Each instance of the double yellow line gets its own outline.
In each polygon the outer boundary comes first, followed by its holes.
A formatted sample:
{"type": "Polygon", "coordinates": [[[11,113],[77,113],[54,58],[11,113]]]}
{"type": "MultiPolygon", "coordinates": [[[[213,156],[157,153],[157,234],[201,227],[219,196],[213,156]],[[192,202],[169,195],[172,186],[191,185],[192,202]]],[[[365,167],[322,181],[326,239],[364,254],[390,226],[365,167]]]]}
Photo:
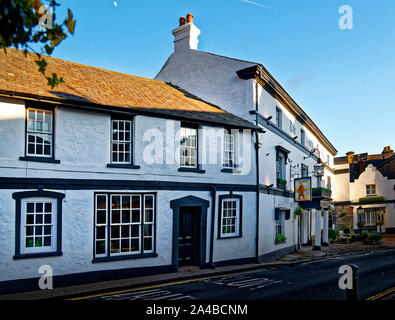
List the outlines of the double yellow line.
{"type": "Polygon", "coordinates": [[[366,299],[367,300],[371,301],[376,300],[377,300],[386,296],[394,292],[395,292],[395,287],[392,288],[387,290],[383,292],[366,299]]]}
{"type": "Polygon", "coordinates": [[[223,275],[214,276],[208,277],[197,278],[188,280],[161,284],[142,287],[131,289],[124,290],[105,293],[91,295],[87,296],[79,297],[68,299],[69,300],[82,300],[96,298],[106,296],[126,293],[145,290],[162,287],[176,285],[185,284],[193,282],[201,281],[205,280],[218,278],[222,278],[235,275],[245,274],[257,272],[259,270],[253,270],[251,271],[241,272],[223,275]]]}

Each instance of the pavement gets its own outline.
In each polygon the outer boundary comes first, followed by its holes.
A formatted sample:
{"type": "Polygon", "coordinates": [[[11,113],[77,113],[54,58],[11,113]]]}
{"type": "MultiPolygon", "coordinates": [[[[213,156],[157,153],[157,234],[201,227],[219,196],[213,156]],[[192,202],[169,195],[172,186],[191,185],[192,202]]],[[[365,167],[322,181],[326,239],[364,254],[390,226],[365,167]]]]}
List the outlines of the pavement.
{"type": "Polygon", "coordinates": [[[299,251],[285,256],[273,262],[257,264],[257,263],[219,267],[212,269],[205,269],[201,270],[195,267],[180,268],[179,272],[154,275],[124,279],[112,281],[106,281],[87,284],[70,286],[55,288],[51,290],[39,290],[12,294],[4,295],[0,295],[0,300],[30,300],[53,299],[65,299],[73,297],[93,295],[100,293],[134,288],[154,286],[154,285],[184,283],[189,281],[187,280],[205,279],[212,277],[252,271],[268,270],[283,266],[285,267],[300,264],[304,264],[344,255],[356,254],[366,252],[374,252],[391,249],[395,248],[395,239],[384,239],[383,244],[375,246],[361,243],[343,244],[334,244],[329,247],[323,247],[322,251],[313,251],[311,247],[302,247],[299,251]]]}

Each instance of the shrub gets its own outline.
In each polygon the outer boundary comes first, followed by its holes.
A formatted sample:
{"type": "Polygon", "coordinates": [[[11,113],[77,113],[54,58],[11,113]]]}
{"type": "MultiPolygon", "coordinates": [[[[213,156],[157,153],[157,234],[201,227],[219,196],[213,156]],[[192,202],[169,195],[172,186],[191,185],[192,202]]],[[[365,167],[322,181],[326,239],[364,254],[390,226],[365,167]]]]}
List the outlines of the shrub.
{"type": "Polygon", "coordinates": [[[366,230],[362,231],[362,232],[360,237],[362,241],[366,240],[368,236],[369,232],[366,230]]]}
{"type": "Polygon", "coordinates": [[[330,228],[329,227],[328,233],[328,237],[331,239],[335,240],[338,234],[338,231],[334,229],[330,228]]]}
{"type": "Polygon", "coordinates": [[[369,232],[365,241],[365,244],[381,244],[381,241],[383,237],[379,232],[375,231],[371,232],[369,232]]]}

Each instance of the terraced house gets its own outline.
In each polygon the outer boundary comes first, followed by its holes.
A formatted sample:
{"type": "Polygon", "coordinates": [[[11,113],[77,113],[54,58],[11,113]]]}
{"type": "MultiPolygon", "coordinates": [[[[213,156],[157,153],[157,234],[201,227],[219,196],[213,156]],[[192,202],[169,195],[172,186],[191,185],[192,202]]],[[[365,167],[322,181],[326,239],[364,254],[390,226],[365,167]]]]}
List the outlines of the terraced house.
{"type": "Polygon", "coordinates": [[[335,182],[337,186],[334,197],[337,211],[346,213],[348,221],[353,229],[375,230],[383,233],[387,233],[391,234],[395,233],[395,154],[391,147],[387,145],[381,154],[377,154],[371,155],[367,153],[357,154],[353,152],[349,152],[346,156],[335,158],[335,182]],[[363,224],[358,225],[359,220],[363,224]]]}
{"type": "MultiPolygon", "coordinates": [[[[315,231],[329,224],[328,211],[321,220],[319,200],[325,199],[330,200],[333,187],[333,159],[337,151],[317,126],[268,71],[262,64],[218,55],[198,50],[200,30],[194,24],[192,15],[188,14],[186,18],[180,17],[180,26],[172,31],[174,38],[174,50],[155,79],[166,81],[221,107],[225,110],[255,124],[263,130],[255,134],[257,182],[259,193],[257,200],[257,223],[256,254],[260,262],[294,250],[297,244],[310,244],[315,231]],[[314,167],[319,161],[323,167],[322,177],[313,177],[313,187],[317,187],[315,203],[306,204],[304,214],[299,220],[293,218],[293,211],[299,204],[293,201],[293,184],[295,178],[313,176],[314,167]],[[321,192],[324,187],[330,191],[326,193],[321,192]]],[[[321,243],[320,231],[318,232],[316,249],[320,249],[321,243]]],[[[324,231],[324,238],[328,234],[324,231]]],[[[327,238],[322,242],[327,243],[327,238]]]]}
{"type": "Polygon", "coordinates": [[[251,147],[253,131],[261,130],[251,123],[161,81],[141,78],[47,57],[50,72],[55,72],[65,78],[66,83],[52,91],[47,85],[46,79],[38,73],[34,54],[24,55],[22,51],[8,49],[0,54],[0,134],[0,208],[0,286],[1,290],[36,288],[39,266],[52,265],[55,286],[76,281],[100,280],[151,273],[175,271],[181,265],[195,265],[203,268],[238,261],[251,261],[255,256],[255,247],[251,243],[255,237],[256,204],[255,166],[249,166],[255,150],[251,147]],[[239,164],[237,176],[230,173],[235,164],[239,164]]]}
{"type": "Polygon", "coordinates": [[[229,264],[268,261],[294,250],[299,244],[309,244],[316,230],[316,249],[321,246],[321,229],[324,229],[323,245],[327,240],[328,212],[321,218],[321,207],[307,206],[302,218],[294,218],[293,211],[299,204],[293,200],[293,182],[295,178],[312,176],[317,201],[330,197],[330,190],[324,197],[323,187],[333,189],[333,160],[336,150],[316,125],[261,64],[216,55],[197,50],[199,31],[189,15],[173,33],[175,37],[175,50],[158,75],[156,81],[47,57],[48,73],[57,72],[66,82],[52,90],[37,69],[34,56],[12,48],[0,53],[0,229],[0,288],[3,292],[36,288],[40,265],[49,265],[54,269],[54,286],[174,271],[182,266],[213,267],[229,264]],[[324,169],[323,176],[313,177],[314,167],[319,162],[324,169]]]}

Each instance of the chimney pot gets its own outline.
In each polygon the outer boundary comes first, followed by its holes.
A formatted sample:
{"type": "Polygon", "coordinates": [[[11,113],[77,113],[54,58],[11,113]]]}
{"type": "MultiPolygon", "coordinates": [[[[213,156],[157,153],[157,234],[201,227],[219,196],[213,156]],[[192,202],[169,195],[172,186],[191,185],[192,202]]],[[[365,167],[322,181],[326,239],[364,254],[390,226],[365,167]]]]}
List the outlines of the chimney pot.
{"type": "Polygon", "coordinates": [[[184,17],[180,17],[179,22],[179,26],[183,26],[186,22],[186,18],[184,17]]]}
{"type": "Polygon", "coordinates": [[[392,150],[390,146],[386,146],[385,148],[384,146],[384,149],[382,153],[384,159],[388,158],[393,155],[394,151],[392,150]]]}
{"type": "Polygon", "coordinates": [[[351,151],[346,153],[347,157],[347,160],[348,164],[352,164],[353,162],[354,156],[354,152],[351,151]]]}
{"type": "Polygon", "coordinates": [[[189,23],[193,23],[193,15],[190,13],[188,13],[186,17],[186,22],[189,23]]]}

